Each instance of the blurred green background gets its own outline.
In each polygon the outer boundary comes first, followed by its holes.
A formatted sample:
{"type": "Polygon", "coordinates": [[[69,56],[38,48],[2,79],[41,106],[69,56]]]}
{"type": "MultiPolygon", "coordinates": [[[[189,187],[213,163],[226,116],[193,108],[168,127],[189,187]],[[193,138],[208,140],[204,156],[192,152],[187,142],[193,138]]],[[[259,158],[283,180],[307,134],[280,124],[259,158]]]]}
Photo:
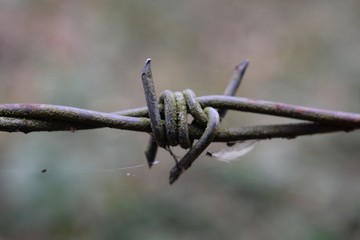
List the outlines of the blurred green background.
{"type": "MultiPolygon", "coordinates": [[[[41,103],[65,105],[110,112],[145,105],[140,78],[140,71],[145,58],[153,58],[153,73],[158,95],[164,89],[181,90],[191,87],[198,95],[221,94],[224,90],[235,65],[248,58],[251,63],[238,95],[247,97],[342,111],[360,112],[360,4],[359,0],[271,1],[200,0],[170,1],[153,0],[106,1],[0,0],[0,103],[41,103]]],[[[360,239],[360,132],[330,134],[286,140],[262,141],[255,150],[238,161],[228,164],[203,156],[172,186],[168,186],[168,173],[174,162],[167,152],[160,150],[158,157],[159,163],[150,171],[146,166],[129,169],[124,168],[145,163],[144,151],[148,140],[148,134],[106,129],[88,131],[44,133],[0,133],[0,239],[275,239],[360,239]]],[[[244,113],[230,112],[223,124],[229,128],[265,123],[288,122],[289,120],[244,113]]],[[[212,149],[223,147],[217,143],[212,149]]]]}

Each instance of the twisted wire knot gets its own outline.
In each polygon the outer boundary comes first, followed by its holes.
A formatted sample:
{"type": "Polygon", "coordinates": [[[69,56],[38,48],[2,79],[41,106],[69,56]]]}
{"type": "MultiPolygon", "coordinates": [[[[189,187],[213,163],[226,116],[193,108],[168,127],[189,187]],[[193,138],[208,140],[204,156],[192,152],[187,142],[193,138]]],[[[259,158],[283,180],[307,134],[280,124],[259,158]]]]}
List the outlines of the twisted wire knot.
{"type": "MultiPolygon", "coordinates": [[[[192,90],[188,89],[182,92],[172,92],[169,90],[165,90],[160,97],[159,103],[163,104],[163,115],[159,112],[166,121],[161,121],[160,126],[154,126],[154,129],[160,129],[159,133],[153,132],[153,136],[155,139],[157,145],[163,146],[171,152],[168,146],[175,146],[179,145],[185,149],[190,149],[182,158],[179,162],[174,155],[176,165],[170,173],[170,183],[172,183],[179,177],[182,172],[190,167],[195,160],[206,148],[212,141],[218,128],[220,122],[220,118],[218,112],[214,108],[210,107],[202,108],[196,97],[195,93],[192,90]],[[192,124],[199,126],[205,130],[201,138],[193,145],[193,139],[190,139],[188,129],[188,111],[194,119],[192,124]],[[157,136],[154,134],[160,134],[157,136]]],[[[149,167],[154,163],[154,158],[148,158],[149,167]]],[[[150,144],[154,144],[153,139],[150,144]]]]}
{"type": "Polygon", "coordinates": [[[182,92],[172,92],[169,90],[165,90],[160,96],[159,103],[164,105],[162,114],[165,121],[162,128],[159,130],[163,132],[159,136],[155,136],[158,145],[163,146],[175,146],[180,145],[184,149],[190,148],[193,144],[193,139],[190,139],[188,131],[188,114],[189,112],[194,119],[194,123],[202,128],[206,127],[208,121],[208,117],[204,110],[201,106],[196,97],[195,93],[192,90],[188,89],[182,92]]]}
{"type": "MultiPolygon", "coordinates": [[[[159,103],[163,105],[163,113],[160,112],[156,96],[154,83],[152,78],[151,65],[151,59],[147,59],[143,68],[141,76],[151,124],[152,133],[148,147],[145,153],[150,168],[154,163],[158,147],[159,146],[168,150],[173,155],[169,147],[180,145],[182,148],[190,150],[178,161],[175,157],[176,164],[170,172],[170,184],[174,183],[183,172],[188,169],[212,141],[218,129],[220,122],[220,117],[223,118],[227,111],[218,111],[211,107],[206,107],[203,109],[197,99],[195,94],[192,90],[188,89],[182,92],[173,92],[169,90],[165,90],[160,96],[159,103]],[[188,124],[188,112],[194,119],[191,124],[203,129],[203,134],[194,145],[193,140],[189,137],[188,124]]],[[[248,64],[246,60],[245,62],[236,67],[237,74],[230,83],[229,88],[225,91],[225,95],[234,95],[239,85],[248,64]]]]}

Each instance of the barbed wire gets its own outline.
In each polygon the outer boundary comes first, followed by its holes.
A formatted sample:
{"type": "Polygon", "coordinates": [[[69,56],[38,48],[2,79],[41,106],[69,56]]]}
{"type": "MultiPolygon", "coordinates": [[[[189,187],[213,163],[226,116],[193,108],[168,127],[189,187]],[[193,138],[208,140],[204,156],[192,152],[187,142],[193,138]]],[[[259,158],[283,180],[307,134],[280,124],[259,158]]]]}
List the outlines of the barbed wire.
{"type": "Polygon", "coordinates": [[[189,168],[192,164],[203,152],[211,142],[229,142],[256,139],[286,138],[290,139],[298,136],[343,131],[347,132],[360,128],[360,114],[325,110],[274,102],[244,98],[234,96],[239,87],[249,63],[247,60],[236,66],[233,76],[223,95],[216,95],[197,97],[193,91],[189,89],[182,92],[172,92],[166,89],[160,96],[160,101],[157,100],[151,69],[151,59],[147,59],[141,73],[147,107],[139,108],[107,113],[65,106],[41,104],[0,104],[0,131],[13,132],[68,131],[86,130],[100,128],[110,128],[150,133],[149,145],[145,153],[149,167],[153,166],[156,156],[158,146],[168,150],[175,160],[176,164],[170,172],[170,184],[174,183],[183,172],[189,168]],[[219,126],[228,110],[256,113],[302,120],[301,122],[282,124],[253,126],[230,129],[219,126]],[[173,154],[170,147],[177,146],[190,150],[179,160],[173,154]],[[188,123],[188,113],[193,117],[193,121],[188,123]]]}

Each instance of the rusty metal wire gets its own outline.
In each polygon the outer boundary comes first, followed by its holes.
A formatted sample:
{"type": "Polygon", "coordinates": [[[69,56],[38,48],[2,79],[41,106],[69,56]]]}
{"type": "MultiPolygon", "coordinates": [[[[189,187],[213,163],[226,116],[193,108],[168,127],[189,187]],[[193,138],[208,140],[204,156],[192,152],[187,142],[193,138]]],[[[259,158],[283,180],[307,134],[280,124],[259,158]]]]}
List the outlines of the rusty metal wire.
{"type": "Polygon", "coordinates": [[[189,89],[182,92],[172,92],[167,90],[162,93],[158,102],[152,77],[151,66],[151,59],[147,59],[141,73],[147,107],[107,113],[65,106],[38,104],[0,104],[0,131],[13,132],[22,132],[26,133],[40,131],[70,131],[103,128],[109,128],[145,132],[150,133],[149,145],[145,153],[150,168],[155,160],[158,146],[168,150],[175,159],[176,164],[170,172],[170,184],[174,183],[183,172],[189,168],[192,164],[202,153],[211,142],[225,142],[247,140],[251,139],[294,138],[298,136],[341,131],[351,131],[360,128],[360,114],[324,110],[306,107],[253,99],[234,97],[248,66],[249,62],[245,61],[236,66],[233,76],[223,95],[217,95],[197,97],[193,91],[189,89]],[[295,119],[304,121],[297,123],[243,127],[235,129],[221,128],[220,123],[228,110],[257,113],[295,119]],[[179,161],[172,153],[170,147],[179,145],[188,151],[179,161]],[[187,114],[191,114],[194,120],[189,124],[187,114]]]}

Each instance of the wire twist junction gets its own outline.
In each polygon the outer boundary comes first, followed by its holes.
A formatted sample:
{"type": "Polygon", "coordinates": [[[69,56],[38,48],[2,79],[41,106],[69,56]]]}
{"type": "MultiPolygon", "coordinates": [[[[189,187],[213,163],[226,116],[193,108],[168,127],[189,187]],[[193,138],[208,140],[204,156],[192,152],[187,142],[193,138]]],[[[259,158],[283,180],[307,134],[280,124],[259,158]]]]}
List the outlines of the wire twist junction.
{"type": "MultiPolygon", "coordinates": [[[[152,77],[151,66],[151,59],[147,59],[144,66],[141,76],[151,124],[152,132],[147,150],[145,153],[150,168],[154,163],[158,146],[165,148],[171,153],[170,146],[175,146],[179,145],[185,149],[190,149],[178,162],[175,156],[176,164],[170,172],[169,180],[170,184],[174,183],[183,172],[188,169],[212,141],[219,127],[220,121],[220,114],[222,118],[227,114],[225,109],[217,111],[212,107],[208,107],[202,108],[195,94],[192,90],[188,89],[182,92],[173,92],[166,90],[160,95],[159,103],[163,105],[163,114],[165,122],[162,121],[160,112],[156,98],[155,88],[152,77]],[[187,118],[188,111],[194,119],[192,125],[197,126],[204,130],[198,141],[193,146],[193,139],[190,139],[187,118]]],[[[238,72],[233,78],[228,87],[225,91],[225,95],[233,96],[238,88],[248,65],[248,60],[237,67],[238,72]]]]}

